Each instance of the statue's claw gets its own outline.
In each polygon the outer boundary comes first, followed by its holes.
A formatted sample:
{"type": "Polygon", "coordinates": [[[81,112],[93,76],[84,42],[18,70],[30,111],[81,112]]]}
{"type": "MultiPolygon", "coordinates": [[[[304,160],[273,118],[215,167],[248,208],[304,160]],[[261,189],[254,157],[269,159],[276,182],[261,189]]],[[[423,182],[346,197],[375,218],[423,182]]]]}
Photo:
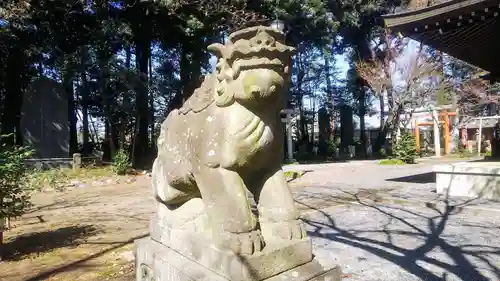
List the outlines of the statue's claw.
{"type": "Polygon", "coordinates": [[[273,222],[265,223],[261,223],[261,226],[264,233],[264,237],[268,237],[266,238],[272,237],[287,240],[292,240],[301,239],[307,237],[306,232],[302,224],[299,220],[291,220],[293,221],[273,222]]]}
{"type": "MultiPolygon", "coordinates": [[[[234,233],[228,232],[224,235],[226,238],[224,242],[228,244],[229,248],[234,252],[238,254],[251,255],[256,252],[260,252],[264,246],[264,241],[259,229],[254,231],[243,233],[234,233]]],[[[221,247],[225,247],[222,244],[221,247]]]]}

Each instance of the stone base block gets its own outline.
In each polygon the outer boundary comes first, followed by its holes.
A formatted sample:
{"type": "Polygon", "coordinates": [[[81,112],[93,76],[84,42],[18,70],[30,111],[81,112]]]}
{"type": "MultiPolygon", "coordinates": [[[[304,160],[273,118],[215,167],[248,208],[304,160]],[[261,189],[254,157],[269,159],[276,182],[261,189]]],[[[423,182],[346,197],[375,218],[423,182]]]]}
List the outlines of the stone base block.
{"type": "Polygon", "coordinates": [[[150,238],[162,245],[166,246],[180,254],[230,280],[235,281],[251,281],[262,280],[303,264],[310,262],[313,258],[311,241],[308,237],[300,240],[266,240],[266,244],[263,250],[252,255],[238,255],[229,250],[223,250],[218,248],[212,243],[213,239],[210,232],[194,232],[189,228],[185,229],[179,228],[172,228],[167,225],[162,225],[161,220],[152,219],[150,226],[150,238]]]}
{"type": "MultiPolygon", "coordinates": [[[[252,280],[281,281],[289,280],[300,281],[341,281],[341,273],[339,267],[324,268],[315,259],[305,264],[301,265],[265,279],[260,279],[250,276],[250,279],[236,279],[218,274],[213,268],[208,268],[202,265],[162,244],[148,237],[135,241],[136,269],[136,281],[244,281],[252,280]]],[[[290,259],[295,258],[291,255],[290,259]]]]}
{"type": "Polygon", "coordinates": [[[438,194],[444,194],[448,196],[459,196],[475,198],[479,197],[489,199],[500,199],[500,162],[480,162],[476,163],[466,162],[461,163],[434,165],[433,170],[436,174],[436,190],[438,194]]]}

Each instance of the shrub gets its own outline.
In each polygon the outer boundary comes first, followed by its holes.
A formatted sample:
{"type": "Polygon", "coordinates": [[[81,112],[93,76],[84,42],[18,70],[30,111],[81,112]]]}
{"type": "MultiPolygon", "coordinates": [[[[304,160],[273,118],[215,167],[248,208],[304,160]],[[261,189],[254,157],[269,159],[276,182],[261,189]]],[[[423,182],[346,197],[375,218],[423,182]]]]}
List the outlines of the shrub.
{"type": "Polygon", "coordinates": [[[129,168],[130,163],[128,153],[124,150],[121,149],[117,151],[117,152],[114,156],[112,162],[112,167],[114,172],[119,175],[122,175],[126,173],[128,168],[129,168]]]}
{"type": "Polygon", "coordinates": [[[393,150],[396,159],[402,160],[404,162],[409,164],[413,164],[418,155],[418,150],[416,145],[414,136],[410,133],[406,133],[408,132],[402,134],[400,138],[397,140],[393,150]]]}
{"type": "Polygon", "coordinates": [[[386,150],[384,148],[380,148],[379,150],[379,154],[381,158],[387,158],[388,155],[387,154],[386,150]]]}
{"type": "Polygon", "coordinates": [[[339,152],[340,148],[340,137],[339,139],[338,137],[333,139],[329,142],[328,149],[328,155],[333,156],[335,156],[338,150],[339,152]]]}
{"type": "MultiPolygon", "coordinates": [[[[32,185],[29,179],[30,171],[24,164],[25,160],[33,154],[32,150],[26,147],[13,147],[4,144],[0,146],[0,234],[2,231],[2,224],[10,218],[21,216],[31,205],[31,193],[36,186],[32,185]]],[[[0,140],[4,137],[0,136],[0,140]]]]}

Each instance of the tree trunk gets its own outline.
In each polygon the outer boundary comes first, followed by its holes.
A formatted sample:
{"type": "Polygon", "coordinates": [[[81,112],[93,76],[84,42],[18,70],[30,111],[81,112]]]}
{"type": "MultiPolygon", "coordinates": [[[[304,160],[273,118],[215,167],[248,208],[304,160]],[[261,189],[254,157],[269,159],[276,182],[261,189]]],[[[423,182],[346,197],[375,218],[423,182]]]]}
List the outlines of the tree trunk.
{"type": "Polygon", "coordinates": [[[112,159],[112,154],[110,145],[111,143],[110,125],[108,121],[106,119],[105,126],[104,139],[102,144],[103,160],[107,162],[111,161],[112,159]]]}
{"type": "Polygon", "coordinates": [[[298,125],[300,135],[299,138],[299,146],[304,145],[309,143],[309,139],[306,120],[304,112],[303,97],[303,84],[304,72],[302,66],[302,54],[298,52],[297,57],[297,95],[298,93],[297,99],[297,103],[299,110],[299,127],[298,125]]]}
{"type": "Polygon", "coordinates": [[[380,115],[380,123],[379,130],[382,130],[383,127],[385,122],[385,102],[383,94],[381,93],[379,97],[380,115]]]}
{"type": "Polygon", "coordinates": [[[4,104],[4,110],[0,122],[1,126],[0,135],[10,135],[10,137],[4,138],[3,137],[2,142],[8,145],[22,145],[22,134],[20,128],[20,122],[23,90],[22,79],[24,68],[24,62],[25,58],[24,53],[21,49],[11,48],[7,59],[6,72],[6,86],[4,104]]]}
{"type": "Polygon", "coordinates": [[[65,64],[62,76],[63,78],[63,87],[65,91],[67,98],[67,112],[68,116],[69,138],[69,158],[76,152],[78,148],[77,129],[77,122],[75,97],[74,88],[74,75],[75,71],[74,67],[73,58],[71,54],[67,54],[64,56],[65,64]]]}
{"type": "MultiPolygon", "coordinates": [[[[327,56],[325,56],[325,69],[326,77],[327,99],[327,113],[329,117],[329,124],[327,125],[331,126],[333,119],[333,106],[334,108],[333,99],[333,90],[331,78],[330,73],[330,62],[327,56]]],[[[334,140],[334,128],[330,127],[329,134],[329,135],[326,141],[329,143],[334,140]]]]}
{"type": "Polygon", "coordinates": [[[391,133],[391,139],[389,144],[392,146],[395,144],[397,132],[397,126],[398,128],[400,122],[399,117],[401,113],[402,115],[402,108],[397,108],[391,109],[390,107],[387,118],[382,127],[378,137],[376,141],[375,148],[378,149],[385,147],[386,143],[386,137],[390,130],[391,133]]]}
{"type": "MultiPolygon", "coordinates": [[[[126,135],[126,130],[127,122],[130,122],[129,121],[126,117],[122,117],[120,121],[120,125],[119,136],[118,144],[120,148],[125,149],[126,135]]],[[[131,46],[126,46],[125,51],[126,51],[126,55],[125,66],[127,70],[130,69],[131,65],[131,46]]],[[[123,98],[122,108],[126,109],[130,107],[131,103],[129,95],[127,90],[124,95],[123,98]]]]}
{"type": "Polygon", "coordinates": [[[360,92],[359,101],[359,106],[358,110],[360,121],[360,139],[362,146],[362,151],[365,156],[367,156],[367,147],[366,128],[365,124],[366,106],[366,100],[365,102],[366,96],[366,92],[365,92],[363,87],[360,87],[359,92],[360,92]]]}
{"type": "MultiPolygon", "coordinates": [[[[360,139],[362,146],[362,151],[365,156],[367,156],[367,140],[365,124],[366,108],[366,98],[367,94],[364,87],[364,81],[358,78],[356,81],[357,85],[358,95],[357,99],[358,103],[358,113],[360,120],[360,139]]],[[[357,33],[357,41],[356,48],[358,59],[362,61],[366,61],[372,59],[372,52],[369,41],[366,34],[363,32],[357,33]]]]}
{"type": "Polygon", "coordinates": [[[341,114],[341,129],[340,127],[341,133],[341,147],[342,149],[346,149],[351,145],[353,144],[353,112],[352,108],[348,105],[343,105],[340,110],[341,114]]]}
{"type": "MultiPolygon", "coordinates": [[[[142,167],[147,165],[149,146],[149,121],[150,117],[149,110],[148,87],[148,73],[151,44],[151,39],[148,31],[149,31],[150,26],[148,17],[145,17],[136,27],[134,31],[136,51],[136,67],[140,74],[140,80],[141,82],[136,92],[136,104],[137,112],[136,116],[137,130],[134,145],[133,165],[136,167],[142,167]]],[[[145,7],[141,5],[142,11],[145,16],[145,7]]]]}
{"type": "Polygon", "coordinates": [[[89,142],[90,136],[89,138],[90,133],[89,126],[89,116],[88,112],[89,106],[89,90],[90,88],[88,84],[86,69],[86,63],[88,51],[85,45],[82,50],[81,59],[81,68],[82,90],[82,96],[81,100],[82,104],[82,115],[83,137],[83,155],[87,155],[91,153],[91,148],[89,142]]]}
{"type": "MultiPolygon", "coordinates": [[[[2,261],[4,254],[3,236],[3,228],[0,224],[0,261],[2,261]]],[[[4,218],[0,218],[1,221],[4,218]]]]}
{"type": "Polygon", "coordinates": [[[182,102],[185,102],[193,93],[196,88],[200,86],[201,82],[201,73],[202,59],[203,53],[197,48],[192,47],[203,43],[199,40],[191,37],[187,37],[182,45],[182,49],[180,65],[180,73],[181,83],[183,98],[182,102]]]}
{"type": "MultiPolygon", "coordinates": [[[[154,96],[152,92],[150,94],[149,100],[150,118],[150,134],[151,148],[152,152],[156,148],[155,141],[155,115],[154,100],[154,96]]],[[[152,54],[149,59],[149,85],[151,91],[153,84],[152,86],[152,83],[153,79],[152,74],[152,54]]]]}

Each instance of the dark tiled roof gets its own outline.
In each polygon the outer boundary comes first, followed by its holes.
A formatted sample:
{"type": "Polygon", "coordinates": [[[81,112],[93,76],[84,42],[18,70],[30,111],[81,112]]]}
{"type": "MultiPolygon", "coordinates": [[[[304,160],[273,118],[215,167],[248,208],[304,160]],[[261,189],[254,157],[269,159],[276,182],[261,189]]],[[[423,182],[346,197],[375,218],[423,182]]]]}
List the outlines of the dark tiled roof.
{"type": "Polygon", "coordinates": [[[394,32],[398,32],[406,36],[486,70],[496,76],[500,73],[499,53],[500,47],[500,0],[463,0],[439,1],[428,6],[428,0],[418,0],[411,5],[409,10],[400,13],[384,16],[385,24],[394,32]]]}

